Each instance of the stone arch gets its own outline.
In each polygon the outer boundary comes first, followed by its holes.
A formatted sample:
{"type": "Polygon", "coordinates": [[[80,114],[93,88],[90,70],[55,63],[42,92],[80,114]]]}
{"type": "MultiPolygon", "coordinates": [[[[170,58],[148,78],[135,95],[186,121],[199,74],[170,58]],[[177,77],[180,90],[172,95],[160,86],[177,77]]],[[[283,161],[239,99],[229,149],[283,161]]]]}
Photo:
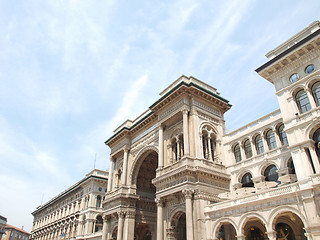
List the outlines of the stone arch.
{"type": "Polygon", "coordinates": [[[179,135],[183,134],[183,130],[179,127],[175,129],[170,135],[170,140],[174,138],[175,137],[179,136],[179,135]]]}
{"type": "MultiPolygon", "coordinates": [[[[202,134],[202,130],[203,130],[205,126],[209,126],[213,131],[213,132],[217,138],[218,136],[218,132],[215,126],[211,123],[207,121],[206,121],[202,123],[201,123],[199,128],[199,132],[201,136],[202,134]]],[[[218,138],[217,140],[219,140],[218,138]]]]}
{"type": "Polygon", "coordinates": [[[305,84],[308,89],[311,89],[312,85],[317,82],[320,82],[320,75],[312,75],[314,76],[310,76],[306,81],[306,84],[305,84]]]}
{"type": "Polygon", "coordinates": [[[247,223],[251,222],[249,221],[256,218],[262,222],[262,225],[263,223],[266,229],[267,227],[267,222],[264,217],[257,213],[246,213],[240,218],[238,228],[237,230],[238,234],[245,235],[244,230],[245,227],[247,223]]]}
{"type": "Polygon", "coordinates": [[[237,235],[238,235],[237,230],[237,226],[235,222],[232,219],[225,217],[220,219],[213,225],[213,227],[211,235],[212,236],[216,237],[218,233],[220,228],[223,224],[227,223],[231,225],[232,225],[235,230],[237,235]]]}
{"type": "Polygon", "coordinates": [[[276,217],[283,213],[287,212],[291,212],[298,216],[302,222],[305,227],[305,228],[309,227],[307,223],[306,217],[297,209],[293,207],[289,206],[278,206],[270,212],[268,219],[268,228],[271,229],[275,229],[275,226],[278,218],[276,217]]]}
{"type": "Polygon", "coordinates": [[[252,171],[251,170],[242,168],[238,173],[236,178],[239,183],[241,183],[241,180],[243,176],[247,173],[250,173],[253,178],[254,176],[254,175],[252,171]]]}
{"type": "Polygon", "coordinates": [[[306,91],[306,87],[302,84],[299,84],[297,85],[293,88],[291,89],[289,93],[291,97],[292,96],[295,100],[295,95],[301,90],[302,90],[306,91]]]}
{"type": "Polygon", "coordinates": [[[266,169],[271,165],[272,165],[276,166],[279,171],[280,168],[279,163],[275,160],[271,160],[267,162],[264,162],[260,165],[259,170],[258,170],[261,175],[263,176],[266,169]]]}
{"type": "Polygon", "coordinates": [[[306,136],[306,139],[311,139],[312,141],[313,137],[313,136],[315,132],[319,127],[320,129],[320,122],[313,122],[309,124],[304,131],[304,136],[306,136]]]}
{"type": "Polygon", "coordinates": [[[131,182],[131,184],[135,186],[139,170],[142,163],[146,156],[151,152],[156,152],[158,155],[158,151],[159,151],[157,147],[153,145],[149,145],[151,146],[146,146],[145,148],[141,149],[134,160],[133,164],[131,169],[129,182],[131,182]]]}

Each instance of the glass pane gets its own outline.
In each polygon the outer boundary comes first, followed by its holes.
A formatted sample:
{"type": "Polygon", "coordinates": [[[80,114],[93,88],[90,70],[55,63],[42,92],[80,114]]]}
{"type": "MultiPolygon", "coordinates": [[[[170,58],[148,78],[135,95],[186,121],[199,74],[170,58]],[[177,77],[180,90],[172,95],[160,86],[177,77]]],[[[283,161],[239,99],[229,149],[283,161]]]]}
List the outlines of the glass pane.
{"type": "Polygon", "coordinates": [[[307,73],[308,74],[313,72],[315,68],[313,64],[308,65],[305,69],[305,73],[307,73]]]}

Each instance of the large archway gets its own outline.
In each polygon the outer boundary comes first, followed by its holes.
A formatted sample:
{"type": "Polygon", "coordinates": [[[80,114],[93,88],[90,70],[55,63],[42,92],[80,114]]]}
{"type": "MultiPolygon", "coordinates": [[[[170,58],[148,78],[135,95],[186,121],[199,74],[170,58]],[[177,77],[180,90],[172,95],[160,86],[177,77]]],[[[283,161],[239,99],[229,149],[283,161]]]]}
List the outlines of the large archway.
{"type": "Polygon", "coordinates": [[[217,239],[222,240],[235,240],[237,239],[236,234],[237,236],[236,231],[233,225],[227,222],[223,222],[219,228],[218,227],[218,232],[216,234],[217,239]]]}
{"type": "Polygon", "coordinates": [[[280,213],[276,216],[273,222],[273,227],[277,233],[277,239],[295,240],[297,239],[306,240],[304,229],[304,225],[299,216],[298,217],[295,213],[288,211],[280,213]]]}
{"type": "Polygon", "coordinates": [[[170,239],[179,240],[183,240],[187,239],[186,236],[186,216],[185,212],[179,210],[179,211],[174,214],[171,221],[172,238],[170,239]]]}
{"type": "Polygon", "coordinates": [[[262,240],[267,239],[267,236],[265,235],[266,231],[266,228],[264,223],[257,217],[251,217],[244,226],[243,231],[245,235],[245,240],[262,240]]]}
{"type": "Polygon", "coordinates": [[[152,150],[149,150],[140,156],[140,157],[137,161],[137,165],[136,167],[137,171],[135,181],[136,189],[136,193],[139,197],[139,200],[137,200],[136,210],[136,216],[135,239],[138,240],[151,240],[152,236],[156,235],[155,231],[156,227],[157,213],[157,209],[155,199],[156,187],[152,184],[152,180],[156,177],[156,170],[158,166],[158,153],[152,150]]]}

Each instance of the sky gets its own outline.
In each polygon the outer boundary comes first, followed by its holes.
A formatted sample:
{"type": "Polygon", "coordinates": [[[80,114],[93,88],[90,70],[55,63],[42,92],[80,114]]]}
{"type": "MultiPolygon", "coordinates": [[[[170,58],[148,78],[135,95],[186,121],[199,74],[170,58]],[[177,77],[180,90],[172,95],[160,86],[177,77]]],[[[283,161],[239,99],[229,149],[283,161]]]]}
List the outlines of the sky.
{"type": "Polygon", "coordinates": [[[135,119],[158,99],[160,92],[182,75],[193,76],[215,87],[233,106],[225,115],[226,127],[230,132],[279,108],[273,85],[253,71],[267,61],[265,54],[320,18],[320,1],[276,0],[261,1],[247,0],[183,0],[166,0],[162,1],[146,0],[125,1],[121,0],[14,0],[0,0],[0,180],[0,215],[7,217],[9,224],[31,231],[33,218],[31,214],[35,209],[81,179],[95,167],[104,170],[109,168],[109,149],[104,143],[118,126],[128,119],[135,119]]]}

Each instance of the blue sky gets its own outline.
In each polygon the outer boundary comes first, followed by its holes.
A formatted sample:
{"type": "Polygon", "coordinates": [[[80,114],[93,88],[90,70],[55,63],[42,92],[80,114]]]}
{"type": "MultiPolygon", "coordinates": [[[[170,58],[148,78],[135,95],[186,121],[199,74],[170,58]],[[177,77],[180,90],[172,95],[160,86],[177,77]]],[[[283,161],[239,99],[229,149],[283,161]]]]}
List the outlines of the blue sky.
{"type": "Polygon", "coordinates": [[[96,167],[105,170],[109,168],[109,149],[103,143],[112,135],[112,131],[127,119],[134,119],[143,112],[154,102],[165,87],[182,75],[191,75],[217,88],[223,98],[228,99],[233,106],[225,115],[227,129],[233,130],[277,109],[278,105],[272,84],[261,78],[254,70],[267,61],[265,54],[319,18],[320,1],[279,0],[275,1],[234,0],[226,1],[208,0],[162,1],[68,0],[37,1],[1,0],[0,5],[0,28],[2,33],[0,39],[0,167],[0,214],[8,218],[8,223],[31,231],[33,219],[31,213],[42,202],[47,201],[82,178],[93,168],[96,155],[96,167]]]}

